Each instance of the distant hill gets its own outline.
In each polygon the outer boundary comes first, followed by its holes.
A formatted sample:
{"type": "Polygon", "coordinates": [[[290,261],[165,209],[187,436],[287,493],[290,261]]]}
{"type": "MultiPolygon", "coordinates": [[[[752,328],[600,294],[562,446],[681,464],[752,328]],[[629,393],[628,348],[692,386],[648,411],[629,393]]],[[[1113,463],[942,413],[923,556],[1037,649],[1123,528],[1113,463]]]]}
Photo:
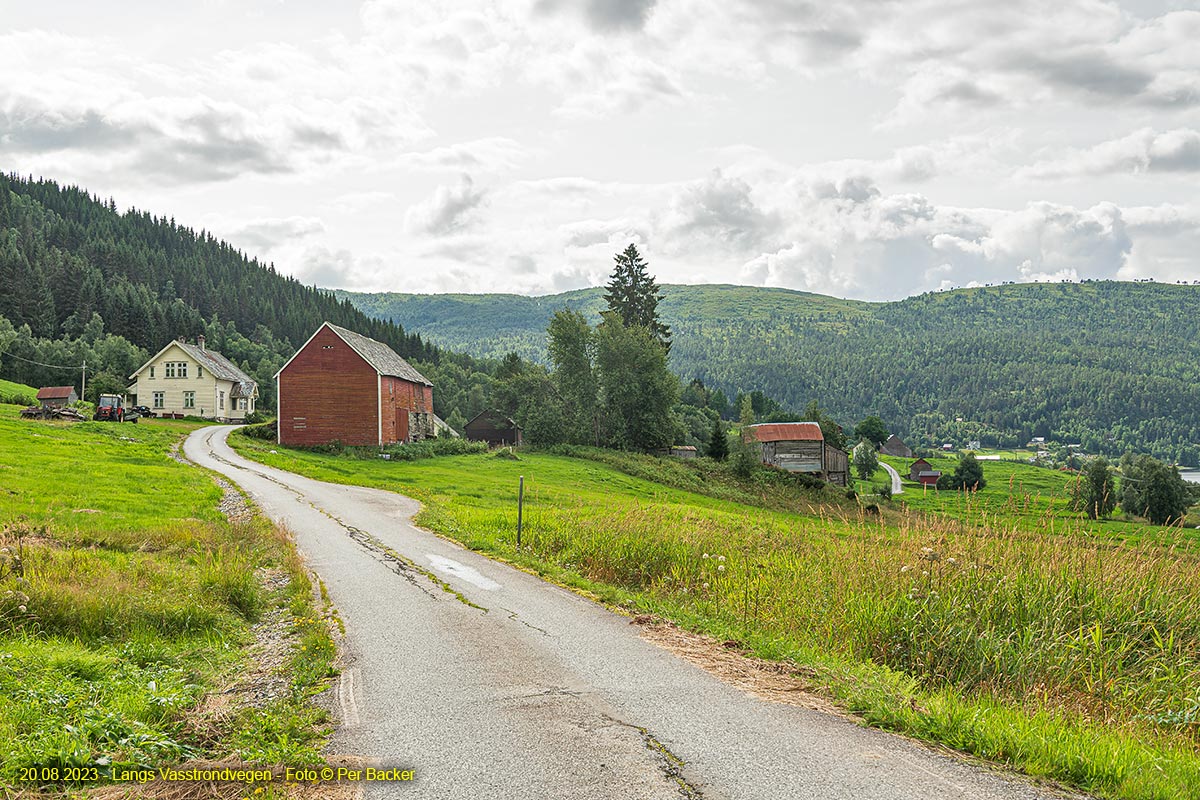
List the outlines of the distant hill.
{"type": "MultiPolygon", "coordinates": [[[[932,293],[888,303],[866,303],[789,290],[721,285],[665,285],[661,313],[674,332],[671,364],[684,379],[698,378],[730,395],[759,388],[794,409],[816,399],[846,425],[876,413],[915,445],[980,440],[986,445],[1019,446],[1036,434],[1083,444],[1086,450],[1119,453],[1127,447],[1194,464],[1200,439],[1200,287],[1104,281],[1073,284],[1020,284],[932,293]]],[[[596,320],[604,305],[601,288],[591,288],[551,296],[362,294],[336,292],[365,312],[417,331],[438,345],[489,358],[513,351],[536,360],[545,358],[545,326],[554,310],[574,307],[596,320]]]]}
{"type": "Polygon", "coordinates": [[[273,403],[273,372],[326,319],[386,342],[406,357],[432,363],[441,358],[436,348],[391,322],[369,317],[346,302],[280,273],[211,235],[137,209],[119,214],[114,202],[56,182],[0,174],[0,343],[7,356],[0,359],[0,377],[37,385],[78,381],[78,374],[44,364],[79,364],[85,357],[93,370],[109,370],[109,380],[120,382],[147,356],[178,336],[208,335],[210,345],[231,357],[259,382],[265,407],[273,403]]]}

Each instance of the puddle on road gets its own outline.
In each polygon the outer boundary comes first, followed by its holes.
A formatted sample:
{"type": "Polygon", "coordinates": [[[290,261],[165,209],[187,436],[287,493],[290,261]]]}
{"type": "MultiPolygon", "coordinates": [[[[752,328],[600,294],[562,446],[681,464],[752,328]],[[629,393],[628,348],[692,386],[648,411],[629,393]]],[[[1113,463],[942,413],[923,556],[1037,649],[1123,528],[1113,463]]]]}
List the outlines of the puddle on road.
{"type": "Polygon", "coordinates": [[[430,565],[434,570],[460,579],[480,588],[490,591],[495,591],[501,589],[502,585],[488,578],[477,570],[461,563],[445,557],[431,554],[427,554],[430,565]]]}

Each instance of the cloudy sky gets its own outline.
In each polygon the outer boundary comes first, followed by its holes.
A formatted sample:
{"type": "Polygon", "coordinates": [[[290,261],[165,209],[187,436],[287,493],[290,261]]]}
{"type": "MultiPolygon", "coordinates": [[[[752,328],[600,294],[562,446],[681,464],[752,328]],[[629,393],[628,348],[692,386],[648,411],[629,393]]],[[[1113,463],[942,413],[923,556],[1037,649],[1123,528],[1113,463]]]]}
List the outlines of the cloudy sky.
{"type": "Polygon", "coordinates": [[[1089,278],[1200,280],[1200,2],[846,0],[837,4],[796,0],[422,0],[205,2],[5,4],[0,32],[0,169],[55,178],[215,234],[311,284],[364,290],[549,293],[603,282],[615,251],[637,241],[662,282],[727,282],[785,287],[878,300],[971,283],[1089,278]]]}

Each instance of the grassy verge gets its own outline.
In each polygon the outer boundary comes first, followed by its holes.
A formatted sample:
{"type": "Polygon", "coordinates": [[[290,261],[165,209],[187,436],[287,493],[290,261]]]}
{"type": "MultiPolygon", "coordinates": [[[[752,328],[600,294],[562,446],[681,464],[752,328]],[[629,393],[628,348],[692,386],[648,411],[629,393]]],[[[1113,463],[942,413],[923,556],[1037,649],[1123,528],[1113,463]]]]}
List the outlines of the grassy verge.
{"type": "MultiPolygon", "coordinates": [[[[620,470],[594,460],[533,453],[514,461],[481,454],[403,463],[351,459],[293,451],[235,436],[230,441],[252,459],[321,479],[391,489],[415,496],[426,504],[417,521],[442,534],[622,605],[665,616],[690,628],[743,642],[761,656],[790,660],[809,669],[816,687],[871,724],[908,733],[1110,797],[1163,799],[1200,795],[1200,769],[1195,734],[1200,712],[1200,563],[1184,541],[1159,545],[1177,532],[1166,530],[1137,542],[1099,537],[1083,529],[1052,537],[997,515],[986,529],[949,519],[894,513],[874,515],[798,493],[790,510],[768,491],[754,504],[720,496],[735,492],[707,478],[704,495],[633,475],[650,465],[632,458],[620,470]],[[517,476],[526,476],[526,531],[521,552],[513,546],[517,476]]],[[[657,461],[653,477],[676,484],[700,478],[671,461],[657,461]]],[[[740,490],[743,500],[756,496],[753,484],[740,490]]]]}
{"type": "Polygon", "coordinates": [[[19,420],[16,406],[0,406],[0,693],[0,788],[43,783],[21,779],[29,768],[98,767],[101,775],[114,765],[160,766],[197,758],[231,757],[266,762],[314,760],[321,741],[321,716],[307,701],[330,673],[335,648],[314,604],[308,577],[286,536],[259,516],[230,524],[217,510],[222,492],[205,472],[173,460],[168,453],[190,426],[179,423],[52,423],[19,420]],[[238,681],[247,665],[246,648],[255,643],[255,624],[272,622],[283,634],[290,661],[281,677],[285,689],[264,706],[213,709],[211,691],[238,681]]]}

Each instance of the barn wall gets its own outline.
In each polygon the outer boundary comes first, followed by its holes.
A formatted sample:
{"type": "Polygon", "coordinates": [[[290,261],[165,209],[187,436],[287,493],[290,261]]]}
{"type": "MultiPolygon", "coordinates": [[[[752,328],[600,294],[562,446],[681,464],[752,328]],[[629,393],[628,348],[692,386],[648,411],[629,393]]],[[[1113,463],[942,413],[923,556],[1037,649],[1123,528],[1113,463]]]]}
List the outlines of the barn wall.
{"type": "Polygon", "coordinates": [[[379,383],[376,371],[330,329],[323,328],[279,375],[279,435],[281,443],[291,445],[313,445],[339,441],[348,445],[376,445],[379,439],[377,393],[379,383]]]}
{"type": "Polygon", "coordinates": [[[402,429],[406,427],[409,441],[433,436],[432,411],[432,388],[423,384],[416,384],[394,376],[383,376],[380,383],[381,402],[383,410],[383,442],[390,443],[405,440],[405,433],[402,429]],[[407,425],[400,421],[397,412],[407,413],[407,425]]]}
{"type": "Polygon", "coordinates": [[[825,470],[826,480],[837,485],[846,486],[849,481],[849,457],[847,453],[839,449],[826,444],[824,448],[825,470]]]}
{"type": "Polygon", "coordinates": [[[764,461],[791,472],[821,472],[823,468],[823,441],[778,441],[764,445],[764,461]]]}

